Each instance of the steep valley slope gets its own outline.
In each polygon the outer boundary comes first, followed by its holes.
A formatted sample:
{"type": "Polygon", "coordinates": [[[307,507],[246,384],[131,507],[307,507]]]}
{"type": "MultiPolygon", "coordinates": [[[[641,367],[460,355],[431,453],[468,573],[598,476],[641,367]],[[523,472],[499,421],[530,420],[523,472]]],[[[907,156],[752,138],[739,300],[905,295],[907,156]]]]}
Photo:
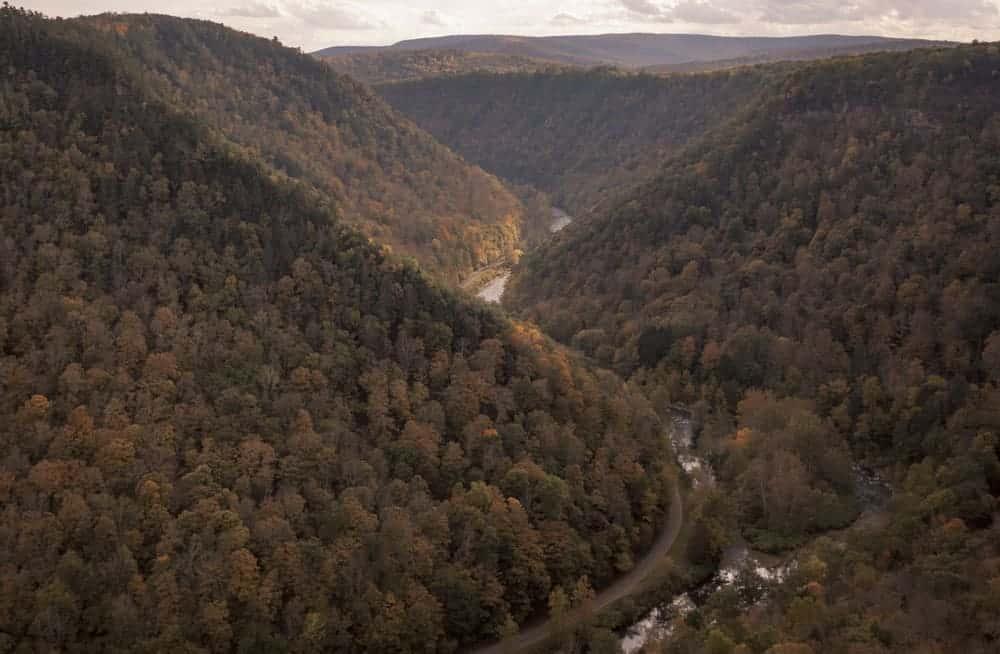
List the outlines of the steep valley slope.
{"type": "Polygon", "coordinates": [[[138,67],[148,86],[160,97],[216,128],[230,141],[268,163],[277,173],[306,182],[338,200],[344,219],[359,226],[366,234],[399,254],[415,258],[426,270],[455,283],[479,266],[515,257],[527,219],[524,205],[498,180],[459,158],[393,110],[362,84],[295,50],[212,23],[163,16],[110,14],[79,19],[94,27],[130,55],[129,66],[138,67]]]}

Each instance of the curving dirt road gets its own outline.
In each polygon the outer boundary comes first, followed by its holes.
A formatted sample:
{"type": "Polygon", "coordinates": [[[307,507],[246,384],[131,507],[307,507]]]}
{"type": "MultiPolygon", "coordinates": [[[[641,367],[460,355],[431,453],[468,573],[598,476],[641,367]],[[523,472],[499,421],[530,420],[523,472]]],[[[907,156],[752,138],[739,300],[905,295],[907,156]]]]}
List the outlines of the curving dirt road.
{"type": "MultiPolygon", "coordinates": [[[[597,613],[623,598],[633,594],[671,548],[679,533],[683,522],[683,508],[679,485],[675,482],[668,518],[660,535],[649,551],[636,565],[632,570],[605,589],[598,593],[590,609],[591,614],[597,613]]],[[[529,650],[541,644],[553,634],[553,627],[549,619],[529,627],[508,641],[498,642],[471,650],[466,654],[506,654],[529,650]]],[[[570,625],[580,620],[581,616],[571,613],[565,620],[570,625]]]]}

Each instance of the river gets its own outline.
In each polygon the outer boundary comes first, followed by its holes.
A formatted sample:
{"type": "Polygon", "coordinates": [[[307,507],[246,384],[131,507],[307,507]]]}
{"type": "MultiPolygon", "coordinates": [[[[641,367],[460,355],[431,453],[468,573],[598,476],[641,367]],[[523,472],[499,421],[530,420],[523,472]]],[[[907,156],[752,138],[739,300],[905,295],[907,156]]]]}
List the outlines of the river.
{"type": "MultiPolygon", "coordinates": [[[[501,300],[512,273],[510,267],[503,267],[499,275],[495,277],[478,291],[477,296],[487,302],[494,303],[499,303],[501,300]]],[[[552,207],[552,221],[549,226],[550,233],[555,233],[560,231],[573,222],[573,218],[561,209],[552,207]]]]}
{"type": "MultiPolygon", "coordinates": [[[[673,620],[694,610],[720,590],[736,585],[751,604],[762,601],[772,586],[781,582],[797,563],[793,554],[783,560],[753,551],[741,540],[725,551],[719,568],[711,579],[690,592],[680,594],[667,604],[655,608],[626,630],[626,635],[620,642],[622,654],[636,654],[649,642],[671,636],[673,620]]],[[[668,522],[661,537],[637,568],[597,596],[596,611],[633,592],[661,557],[665,556],[676,537],[682,520],[680,495],[676,495],[668,522]]],[[[669,434],[678,462],[695,487],[703,485],[714,486],[716,482],[713,467],[696,453],[692,423],[689,418],[675,412],[669,434]]],[[[527,629],[510,642],[493,644],[476,649],[472,654],[495,654],[506,651],[520,651],[539,644],[547,638],[549,626],[543,622],[527,629]]],[[[888,494],[888,487],[875,473],[856,467],[855,474],[861,496],[866,506],[865,516],[875,512],[888,494]]],[[[477,296],[487,302],[500,303],[512,272],[509,266],[501,266],[494,277],[478,291],[477,296]]],[[[558,208],[553,208],[549,232],[559,232],[573,222],[573,218],[558,208]]]]}
{"type": "Polygon", "coordinates": [[[563,229],[573,222],[573,218],[561,209],[553,207],[552,211],[553,221],[550,225],[550,232],[555,233],[563,229]]]}

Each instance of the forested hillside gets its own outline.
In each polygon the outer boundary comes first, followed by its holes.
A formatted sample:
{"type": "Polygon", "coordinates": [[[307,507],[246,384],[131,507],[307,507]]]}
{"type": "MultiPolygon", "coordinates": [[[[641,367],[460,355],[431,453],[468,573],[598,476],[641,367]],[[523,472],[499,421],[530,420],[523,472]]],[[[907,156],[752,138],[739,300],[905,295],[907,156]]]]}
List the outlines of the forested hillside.
{"type": "Polygon", "coordinates": [[[895,490],[888,512],[841,547],[821,541],[769,608],[746,611],[736,595],[693,616],[665,651],[874,652],[994,652],[1000,635],[1000,540],[996,515],[1000,479],[1000,190],[1000,46],[981,46],[865,57],[808,65],[783,79],[733,121],[665,163],[663,173],[599,218],[572,227],[524,261],[504,298],[555,336],[696,410],[703,425],[701,447],[711,455],[751,544],[780,549],[850,519],[852,503],[848,453],[884,470],[895,490]]]}
{"type": "Polygon", "coordinates": [[[305,181],[339,200],[345,220],[360,226],[365,233],[403,255],[413,256],[427,269],[453,282],[476,267],[514,256],[525,215],[520,202],[493,177],[464,162],[393,111],[369,89],[312,58],[282,45],[207,22],[152,15],[108,15],[82,19],[130,54],[130,64],[160,96],[224,133],[226,137],[284,174],[305,181]]]}
{"type": "Polygon", "coordinates": [[[409,51],[376,50],[369,52],[347,53],[320,57],[339,72],[370,84],[378,84],[477,72],[504,74],[519,72],[534,72],[565,67],[565,65],[522,56],[443,49],[409,51]]]}
{"type": "Polygon", "coordinates": [[[509,75],[474,74],[383,85],[378,90],[394,107],[469,160],[502,177],[519,184],[529,184],[552,195],[555,202],[579,217],[655,172],[665,158],[751,101],[772,72],[766,69],[664,78],[605,69],[509,75]]]}
{"type": "MultiPolygon", "coordinates": [[[[548,605],[550,593],[574,603],[632,565],[633,555],[650,544],[670,496],[669,452],[659,420],[644,397],[609,374],[592,370],[532,330],[453,294],[386,255],[338,217],[337,203],[311,186],[283,177],[223,136],[239,131],[210,109],[213,92],[195,112],[216,118],[203,124],[191,118],[193,96],[178,92],[179,107],[163,98],[164,75],[207,76],[222,87],[221,72],[162,62],[162,77],[135,55],[156,32],[142,18],[122,22],[129,38],[111,38],[93,22],[51,21],[4,6],[0,13],[0,329],[0,651],[128,652],[448,652],[507,633],[548,605]]],[[[384,130],[367,134],[370,152],[398,135],[384,130]]],[[[154,20],[185,35],[215,28],[154,20]]]]}

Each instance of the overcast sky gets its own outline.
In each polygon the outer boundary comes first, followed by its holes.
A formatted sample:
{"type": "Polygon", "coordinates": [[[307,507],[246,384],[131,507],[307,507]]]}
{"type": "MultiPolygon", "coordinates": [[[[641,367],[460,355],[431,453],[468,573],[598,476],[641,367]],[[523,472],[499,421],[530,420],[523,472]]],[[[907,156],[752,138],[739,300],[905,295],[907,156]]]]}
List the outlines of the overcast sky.
{"type": "Polygon", "coordinates": [[[151,0],[16,0],[12,2],[50,15],[71,16],[109,11],[136,12],[148,11],[208,19],[268,37],[277,35],[286,45],[299,46],[308,51],[332,45],[364,44],[377,45],[415,37],[462,33],[496,33],[532,35],[636,31],[653,32],[691,32],[730,35],[780,35],[820,33],[871,34],[962,40],[1000,40],[1000,0],[233,0],[156,2],[151,0]]]}

